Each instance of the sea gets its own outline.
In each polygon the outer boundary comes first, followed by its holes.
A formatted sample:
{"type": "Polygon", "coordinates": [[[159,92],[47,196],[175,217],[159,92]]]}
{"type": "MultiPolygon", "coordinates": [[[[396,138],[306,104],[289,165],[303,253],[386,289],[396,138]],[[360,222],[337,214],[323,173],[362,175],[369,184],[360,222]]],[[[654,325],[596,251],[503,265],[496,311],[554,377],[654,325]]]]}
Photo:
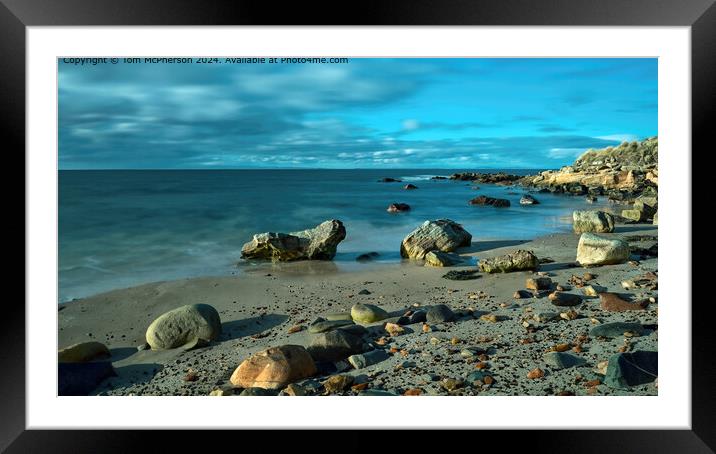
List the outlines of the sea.
{"type": "MultiPolygon", "coordinates": [[[[290,232],[309,228],[329,219],[342,220],[348,235],[340,244],[334,262],[338,270],[348,272],[370,266],[402,262],[399,254],[400,240],[426,220],[446,218],[461,223],[473,236],[473,241],[527,240],[546,234],[571,230],[571,211],[607,205],[601,198],[596,204],[587,204],[583,197],[534,193],[540,204],[521,206],[518,199],[529,190],[521,187],[478,184],[462,181],[430,179],[434,176],[448,176],[457,171],[444,169],[382,170],[59,170],[59,303],[111,290],[152,282],[191,277],[239,275],[262,264],[244,262],[240,257],[241,246],[259,232],[290,232]],[[511,200],[510,208],[470,206],[468,200],[482,194],[511,200]],[[368,265],[357,262],[355,257],[366,252],[379,252],[376,263],[368,265]],[[408,203],[413,209],[405,213],[388,213],[386,209],[390,203],[408,203]],[[377,181],[385,177],[400,179],[403,183],[383,183],[377,181]],[[417,190],[402,189],[407,182],[418,186],[417,190]]],[[[521,175],[538,173],[540,169],[490,169],[521,175]]]]}

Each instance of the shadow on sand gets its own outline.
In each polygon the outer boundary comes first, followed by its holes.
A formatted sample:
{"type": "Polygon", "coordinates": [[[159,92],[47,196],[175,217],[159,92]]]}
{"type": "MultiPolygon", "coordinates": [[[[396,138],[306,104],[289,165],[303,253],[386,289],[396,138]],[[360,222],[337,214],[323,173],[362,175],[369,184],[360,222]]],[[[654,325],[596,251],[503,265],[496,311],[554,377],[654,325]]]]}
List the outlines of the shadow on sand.
{"type": "Polygon", "coordinates": [[[226,322],[222,324],[222,334],[220,340],[225,341],[253,335],[266,331],[280,325],[288,320],[289,316],[280,314],[266,314],[268,315],[226,322]]]}
{"type": "Polygon", "coordinates": [[[151,381],[155,374],[163,368],[162,364],[154,363],[142,363],[116,367],[114,369],[117,375],[104,380],[91,394],[95,394],[112,389],[121,389],[129,387],[136,384],[145,383],[151,381]]]}

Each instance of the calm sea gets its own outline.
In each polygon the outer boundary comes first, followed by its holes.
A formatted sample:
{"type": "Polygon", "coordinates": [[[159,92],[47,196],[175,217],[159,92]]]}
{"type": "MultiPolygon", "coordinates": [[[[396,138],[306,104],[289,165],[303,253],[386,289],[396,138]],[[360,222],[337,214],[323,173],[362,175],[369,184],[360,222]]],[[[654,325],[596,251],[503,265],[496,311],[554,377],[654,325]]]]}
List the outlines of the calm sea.
{"type": "MultiPolygon", "coordinates": [[[[59,171],[59,298],[61,302],[109,290],[155,281],[197,276],[240,274],[240,248],[255,233],[267,231],[294,231],[312,227],[327,219],[339,219],[345,223],[348,237],[339,245],[336,266],[348,270],[361,268],[354,257],[373,250],[381,254],[379,262],[400,262],[399,246],[403,237],[426,219],[448,218],[460,222],[473,236],[473,241],[526,239],[571,228],[571,211],[589,206],[582,197],[535,194],[541,205],[520,206],[518,202],[525,189],[484,184],[476,191],[466,182],[429,179],[436,175],[450,175],[453,170],[259,170],[127,171],[59,171]],[[510,199],[511,208],[474,207],[467,204],[468,200],[480,194],[510,199]],[[406,202],[413,208],[410,213],[390,214],[385,211],[392,202],[406,202]],[[401,178],[403,183],[377,183],[381,177],[401,178]],[[408,181],[418,186],[418,190],[409,191],[401,189],[408,181]]],[[[512,173],[529,174],[537,170],[505,170],[512,173]]]]}

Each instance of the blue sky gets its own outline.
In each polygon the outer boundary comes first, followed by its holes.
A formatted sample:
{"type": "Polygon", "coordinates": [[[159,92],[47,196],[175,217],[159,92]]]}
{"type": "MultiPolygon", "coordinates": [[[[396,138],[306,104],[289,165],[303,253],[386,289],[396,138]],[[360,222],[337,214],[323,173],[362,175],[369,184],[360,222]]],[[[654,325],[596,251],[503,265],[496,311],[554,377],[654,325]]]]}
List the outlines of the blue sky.
{"type": "Polygon", "coordinates": [[[238,168],[440,168],[451,169],[528,168],[556,168],[570,163],[584,151],[657,135],[657,59],[352,59],[346,64],[138,64],[72,65],[59,62],[59,167],[63,169],[238,168]]]}

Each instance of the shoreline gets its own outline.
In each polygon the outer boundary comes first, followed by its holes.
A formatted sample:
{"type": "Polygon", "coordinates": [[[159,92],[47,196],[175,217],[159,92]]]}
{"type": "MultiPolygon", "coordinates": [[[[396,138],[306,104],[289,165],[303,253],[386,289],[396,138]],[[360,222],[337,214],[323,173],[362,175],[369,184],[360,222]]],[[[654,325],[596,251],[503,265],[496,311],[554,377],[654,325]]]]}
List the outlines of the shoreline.
{"type": "MultiPolygon", "coordinates": [[[[569,341],[589,330],[595,318],[601,322],[632,321],[658,326],[658,300],[643,311],[610,313],[599,309],[599,298],[586,298],[578,309],[581,318],[544,323],[536,333],[528,334],[521,324],[526,317],[543,312],[561,312],[545,298],[513,299],[514,292],[525,287],[525,279],[536,275],[532,271],[492,275],[482,272],[476,280],[455,281],[442,278],[447,271],[475,269],[474,265],[438,268],[402,263],[368,263],[362,271],[325,271],[336,263],[304,261],[257,269],[234,276],[202,277],[158,282],[114,290],[59,304],[59,347],[92,340],[104,343],[110,350],[117,377],[106,379],[92,394],[135,395],[207,395],[213,390],[227,385],[230,374],[248,355],[269,347],[286,344],[308,345],[310,336],[305,329],[289,335],[289,328],[298,324],[306,327],[316,318],[327,313],[347,311],[356,302],[376,304],[397,316],[416,305],[446,304],[454,310],[472,310],[472,317],[435,327],[434,332],[422,333],[411,324],[410,332],[393,340],[397,349],[406,351],[367,369],[344,371],[369,384],[369,388],[398,391],[420,386],[425,394],[496,395],[551,395],[565,390],[578,395],[597,394],[654,395],[657,391],[653,383],[622,391],[599,385],[587,389],[578,383],[598,379],[593,369],[617,350],[625,340],[591,341],[585,345],[583,355],[590,366],[549,372],[543,380],[527,380],[525,373],[541,362],[541,354],[559,341],[569,341]],[[208,303],[218,310],[223,324],[221,337],[206,347],[187,351],[180,349],[160,351],[140,350],[147,326],[160,314],[185,304],[208,303]],[[466,364],[454,350],[476,345],[485,346],[495,383],[480,389],[468,387],[448,392],[427,376],[465,375],[474,370],[474,364],[466,364]],[[483,314],[494,314],[502,320],[494,324],[480,319],[483,314]],[[183,381],[190,368],[199,376],[195,381],[183,381]],[[531,336],[536,338],[525,344],[519,343],[531,336]]],[[[537,257],[555,260],[539,267],[556,283],[566,285],[570,276],[583,274],[587,269],[573,266],[578,234],[556,233],[525,241],[475,243],[456,252],[461,256],[487,258],[519,249],[533,250],[537,257]]],[[[588,269],[598,276],[595,282],[612,292],[625,293],[620,281],[657,269],[657,258],[651,257],[635,265],[623,264],[588,269]]],[[[618,225],[613,236],[658,235],[658,227],[644,224],[618,225]]],[[[658,331],[631,341],[631,349],[656,350],[658,331]]],[[[635,293],[635,296],[657,297],[657,291],[635,293]]],[[[646,248],[655,242],[642,242],[646,248]]]]}

